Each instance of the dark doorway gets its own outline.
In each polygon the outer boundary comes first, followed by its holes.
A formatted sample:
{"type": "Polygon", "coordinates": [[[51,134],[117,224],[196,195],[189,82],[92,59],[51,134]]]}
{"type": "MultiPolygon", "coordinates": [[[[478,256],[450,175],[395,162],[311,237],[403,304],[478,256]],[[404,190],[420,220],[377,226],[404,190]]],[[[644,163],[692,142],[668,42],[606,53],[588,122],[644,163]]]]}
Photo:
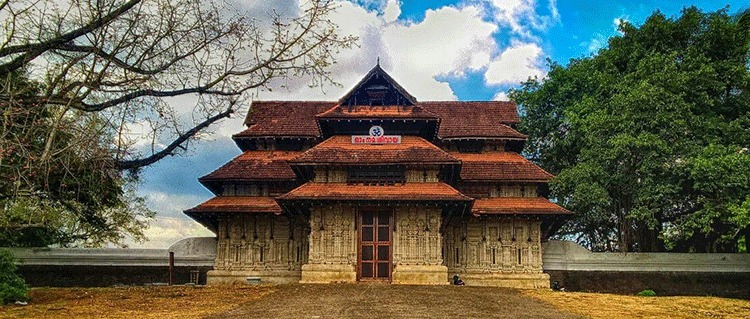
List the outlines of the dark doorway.
{"type": "Polygon", "coordinates": [[[359,219],[359,240],[358,255],[357,274],[359,280],[383,280],[390,281],[392,269],[392,235],[393,215],[392,210],[381,208],[364,208],[360,210],[359,219]]]}

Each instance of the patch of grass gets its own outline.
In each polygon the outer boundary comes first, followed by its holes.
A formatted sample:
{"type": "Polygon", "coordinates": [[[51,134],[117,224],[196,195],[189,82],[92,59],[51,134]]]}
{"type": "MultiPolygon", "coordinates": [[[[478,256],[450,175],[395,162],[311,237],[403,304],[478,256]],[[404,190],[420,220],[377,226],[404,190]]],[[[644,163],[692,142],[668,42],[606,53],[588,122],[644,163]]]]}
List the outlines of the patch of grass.
{"type": "Polygon", "coordinates": [[[636,295],[641,296],[650,297],[654,297],[657,295],[653,290],[647,289],[642,291],[641,291],[636,295]]]}

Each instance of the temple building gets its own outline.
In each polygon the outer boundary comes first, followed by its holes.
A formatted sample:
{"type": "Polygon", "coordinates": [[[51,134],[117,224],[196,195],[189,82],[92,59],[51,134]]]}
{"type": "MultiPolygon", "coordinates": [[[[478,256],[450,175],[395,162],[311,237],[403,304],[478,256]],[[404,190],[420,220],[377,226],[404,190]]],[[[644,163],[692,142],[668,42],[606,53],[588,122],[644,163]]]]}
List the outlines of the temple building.
{"type": "Polygon", "coordinates": [[[245,121],[246,129],[232,137],[243,154],[198,180],[217,196],[184,212],[217,234],[218,247],[214,269],[209,272],[208,284],[244,281],[249,277],[260,277],[263,282],[292,282],[315,283],[381,281],[397,284],[448,284],[456,273],[468,285],[502,286],[532,288],[550,286],[549,277],[542,269],[542,243],[557,230],[571,213],[546,199],[547,183],[553,176],[519,155],[527,137],[514,129],[519,122],[516,104],[509,102],[420,102],[377,65],[339,101],[253,101],[245,121]]]}

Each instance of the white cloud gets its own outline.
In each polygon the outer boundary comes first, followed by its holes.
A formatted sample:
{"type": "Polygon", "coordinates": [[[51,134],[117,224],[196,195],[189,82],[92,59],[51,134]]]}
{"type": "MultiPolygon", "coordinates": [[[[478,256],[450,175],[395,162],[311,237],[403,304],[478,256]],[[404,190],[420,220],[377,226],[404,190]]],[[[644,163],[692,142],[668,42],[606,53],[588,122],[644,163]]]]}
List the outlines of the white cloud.
{"type": "Polygon", "coordinates": [[[494,13],[494,17],[499,24],[509,27],[514,33],[528,37],[533,37],[531,31],[534,30],[539,30],[543,31],[560,21],[560,16],[556,6],[556,0],[549,0],[547,7],[549,11],[549,15],[543,15],[538,13],[539,6],[536,0],[489,0],[490,8],[494,13]]]}
{"type": "Polygon", "coordinates": [[[401,7],[400,9],[401,4],[399,0],[388,0],[385,8],[383,12],[383,16],[384,20],[388,23],[396,21],[401,13],[401,7]]]}
{"type": "Polygon", "coordinates": [[[511,46],[504,51],[495,59],[490,63],[485,75],[485,79],[488,84],[498,85],[501,84],[517,84],[526,80],[530,77],[543,77],[544,73],[542,57],[542,49],[536,43],[526,43],[514,41],[511,46]]]}
{"type": "Polygon", "coordinates": [[[493,100],[498,101],[510,101],[510,99],[508,95],[505,91],[499,91],[501,92],[497,92],[493,98],[493,100]]]}
{"type": "Polygon", "coordinates": [[[585,41],[580,44],[580,46],[585,47],[589,53],[597,53],[600,49],[605,47],[608,43],[608,38],[604,35],[600,33],[596,33],[593,38],[588,41],[585,41]]]}

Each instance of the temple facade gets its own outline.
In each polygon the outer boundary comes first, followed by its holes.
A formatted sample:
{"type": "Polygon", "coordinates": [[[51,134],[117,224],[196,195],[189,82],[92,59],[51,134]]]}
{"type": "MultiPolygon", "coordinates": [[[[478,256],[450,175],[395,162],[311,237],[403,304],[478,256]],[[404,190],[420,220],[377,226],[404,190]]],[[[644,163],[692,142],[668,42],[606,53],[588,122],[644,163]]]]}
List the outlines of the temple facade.
{"type": "Polygon", "coordinates": [[[571,213],[546,199],[548,182],[553,176],[519,155],[527,137],[514,129],[519,120],[516,105],[510,102],[419,102],[377,65],[339,101],[257,101],[252,104],[245,121],[246,129],[232,137],[243,154],[199,180],[215,197],[184,212],[217,234],[218,249],[214,268],[208,275],[208,283],[244,282],[247,277],[260,277],[263,282],[293,282],[316,283],[379,281],[401,284],[447,285],[456,273],[468,285],[503,286],[528,288],[549,287],[549,278],[542,270],[542,244],[571,213]]]}

